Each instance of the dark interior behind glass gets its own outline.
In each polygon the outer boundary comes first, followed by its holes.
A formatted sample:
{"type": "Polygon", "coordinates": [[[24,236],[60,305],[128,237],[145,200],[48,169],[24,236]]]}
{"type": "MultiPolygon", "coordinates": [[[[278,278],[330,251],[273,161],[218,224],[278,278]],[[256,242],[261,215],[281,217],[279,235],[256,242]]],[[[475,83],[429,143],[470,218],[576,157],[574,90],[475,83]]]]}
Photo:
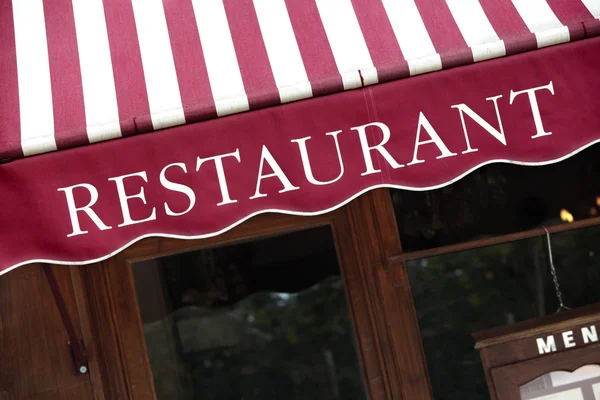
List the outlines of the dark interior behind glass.
{"type": "MultiPolygon", "coordinates": [[[[550,273],[544,238],[533,238],[524,240],[412,261],[406,263],[416,309],[433,392],[436,400],[481,400],[490,398],[480,360],[479,352],[475,350],[471,333],[556,312],[559,306],[550,273]]],[[[572,308],[600,302],[600,226],[551,235],[554,262],[565,305],[572,308]]]]}
{"type": "Polygon", "coordinates": [[[136,263],[132,267],[142,322],[158,399],[248,400],[312,399],[366,399],[365,392],[357,355],[352,325],[331,231],[328,226],[234,245],[197,251],[136,263]]]}
{"type": "Polygon", "coordinates": [[[503,163],[496,163],[481,167],[455,183],[439,189],[421,192],[415,191],[392,190],[392,197],[404,252],[426,249],[536,228],[545,225],[553,225],[598,216],[600,209],[600,145],[595,145],[559,163],[543,166],[522,166],[503,163]]]}

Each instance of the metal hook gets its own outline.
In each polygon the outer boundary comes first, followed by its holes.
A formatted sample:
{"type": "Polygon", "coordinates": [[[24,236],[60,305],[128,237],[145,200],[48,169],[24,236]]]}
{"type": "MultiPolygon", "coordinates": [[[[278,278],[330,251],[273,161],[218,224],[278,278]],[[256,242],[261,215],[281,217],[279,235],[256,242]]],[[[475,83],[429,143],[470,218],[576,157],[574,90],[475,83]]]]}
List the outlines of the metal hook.
{"type": "Polygon", "coordinates": [[[567,310],[570,310],[570,308],[564,305],[562,294],[560,290],[559,284],[554,263],[551,243],[550,234],[546,227],[544,225],[542,228],[544,229],[547,243],[548,255],[549,263],[554,285],[557,298],[559,303],[559,307],[556,313],[567,310]]]}

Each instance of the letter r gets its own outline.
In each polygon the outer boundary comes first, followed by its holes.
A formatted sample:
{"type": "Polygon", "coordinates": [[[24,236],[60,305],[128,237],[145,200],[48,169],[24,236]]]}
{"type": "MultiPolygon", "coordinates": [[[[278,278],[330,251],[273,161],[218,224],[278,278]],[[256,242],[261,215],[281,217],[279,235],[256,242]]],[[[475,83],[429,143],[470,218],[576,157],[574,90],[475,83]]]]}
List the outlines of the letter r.
{"type": "Polygon", "coordinates": [[[83,234],[87,234],[88,232],[81,229],[78,214],[80,211],[85,212],[100,230],[107,230],[112,228],[104,224],[97,214],[93,211],[92,206],[98,201],[98,191],[93,185],[85,183],[80,184],[58,189],[56,190],[65,192],[70,217],[72,225],[73,232],[66,237],[70,237],[83,234]],[[90,194],[90,200],[86,206],[80,207],[75,206],[74,189],[78,187],[86,189],[90,194]]]}

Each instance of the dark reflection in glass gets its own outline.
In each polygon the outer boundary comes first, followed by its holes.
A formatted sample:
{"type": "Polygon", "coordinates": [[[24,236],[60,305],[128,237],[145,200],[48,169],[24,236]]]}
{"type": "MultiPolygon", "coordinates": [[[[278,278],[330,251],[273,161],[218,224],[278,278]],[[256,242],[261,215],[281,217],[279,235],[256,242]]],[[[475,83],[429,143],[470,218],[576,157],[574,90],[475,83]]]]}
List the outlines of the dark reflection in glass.
{"type": "Polygon", "coordinates": [[[552,165],[534,167],[497,163],[479,168],[457,182],[440,189],[421,192],[395,190],[391,191],[404,252],[420,250],[536,228],[542,225],[554,225],[598,216],[600,209],[600,145],[595,145],[568,159],[552,165]]]}
{"type": "Polygon", "coordinates": [[[132,266],[144,332],[158,399],[248,400],[311,399],[366,399],[356,352],[352,326],[330,229],[326,227],[224,247],[191,252],[137,263],[132,266]]]}
{"type": "MultiPolygon", "coordinates": [[[[572,308],[580,307],[600,301],[600,255],[600,225],[595,227],[556,234],[551,236],[553,255],[556,266],[559,281],[565,304],[572,308]]],[[[547,309],[547,312],[554,312],[558,306],[556,302],[550,303],[553,308],[547,309]]],[[[554,300],[554,290],[551,296],[554,300]]],[[[550,281],[547,285],[552,286],[550,281]]]]}
{"type": "MultiPolygon", "coordinates": [[[[544,238],[534,238],[520,241],[412,261],[406,263],[418,318],[434,396],[438,400],[459,400],[490,399],[478,352],[474,348],[474,341],[471,334],[478,331],[553,313],[559,308],[549,270],[544,238]]],[[[572,308],[600,302],[600,226],[551,236],[554,260],[562,293],[566,305],[572,308]]]]}

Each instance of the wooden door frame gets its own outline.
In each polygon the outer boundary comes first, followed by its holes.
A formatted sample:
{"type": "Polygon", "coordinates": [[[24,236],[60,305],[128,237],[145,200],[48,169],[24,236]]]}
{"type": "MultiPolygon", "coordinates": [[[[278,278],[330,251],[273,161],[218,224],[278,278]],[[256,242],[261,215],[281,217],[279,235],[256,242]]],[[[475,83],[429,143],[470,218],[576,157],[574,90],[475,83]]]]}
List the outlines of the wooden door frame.
{"type": "Polygon", "coordinates": [[[92,345],[98,360],[90,360],[90,368],[98,368],[103,392],[109,399],[154,399],[153,382],[137,302],[130,263],[173,254],[229,244],[327,225],[331,226],[352,317],[359,357],[369,399],[432,399],[418,326],[406,271],[402,268],[388,268],[388,258],[400,252],[400,242],[389,191],[382,188],[364,194],[343,207],[324,215],[309,217],[303,217],[280,214],[260,215],[219,236],[198,240],[179,240],[163,238],[144,239],[106,261],[92,265],[79,267],[83,290],[86,294],[85,312],[90,325],[92,345]]]}

